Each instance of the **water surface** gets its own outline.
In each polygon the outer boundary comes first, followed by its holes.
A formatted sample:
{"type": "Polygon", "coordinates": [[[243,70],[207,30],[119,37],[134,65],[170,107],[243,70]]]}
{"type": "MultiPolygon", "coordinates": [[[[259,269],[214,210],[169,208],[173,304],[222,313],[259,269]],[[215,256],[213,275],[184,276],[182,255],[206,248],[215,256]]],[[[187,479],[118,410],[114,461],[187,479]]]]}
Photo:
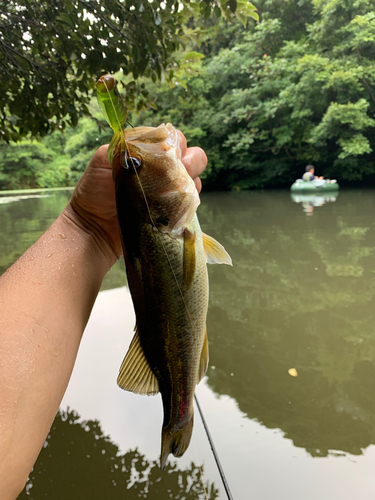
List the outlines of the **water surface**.
{"type": "MultiPolygon", "coordinates": [[[[373,472],[375,465],[375,312],[375,191],[341,191],[336,199],[293,200],[288,192],[204,193],[199,211],[202,229],[219,240],[232,256],[234,266],[210,266],[210,305],[208,319],[210,362],[207,376],[196,390],[235,500],[300,498],[307,499],[373,499],[375,495],[373,472]]],[[[121,391],[115,384],[118,369],[132,336],[134,317],[123,264],[118,262],[107,276],[86,330],[70,384],[48,440],[20,499],[120,498],[179,499],[205,499],[202,478],[209,498],[226,499],[197,411],[192,444],[183,459],[173,461],[169,473],[161,473],[158,468],[162,411],[160,397],[142,397],[121,391]]],[[[62,191],[45,197],[0,201],[0,273],[4,271],[49,225],[66,204],[71,193],[62,191]]]]}

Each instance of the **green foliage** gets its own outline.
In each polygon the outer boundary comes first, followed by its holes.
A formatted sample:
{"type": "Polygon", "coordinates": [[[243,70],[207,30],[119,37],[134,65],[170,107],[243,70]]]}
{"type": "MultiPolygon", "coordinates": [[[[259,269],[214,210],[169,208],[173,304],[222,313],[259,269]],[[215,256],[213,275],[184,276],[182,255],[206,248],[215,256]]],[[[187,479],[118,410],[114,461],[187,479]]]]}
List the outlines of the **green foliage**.
{"type": "Polygon", "coordinates": [[[87,117],[80,120],[80,121],[73,134],[70,135],[67,139],[64,151],[70,157],[71,183],[76,184],[96,150],[101,144],[109,143],[114,132],[106,125],[102,124],[104,132],[99,129],[97,123],[87,117]]]}
{"type": "Polygon", "coordinates": [[[375,12],[373,3],[368,0],[323,0],[266,0],[258,2],[262,21],[257,25],[244,30],[237,24],[236,43],[230,44],[225,33],[232,33],[233,28],[222,22],[220,28],[208,29],[206,50],[213,46],[212,54],[206,57],[202,73],[188,82],[187,92],[180,88],[169,90],[151,87],[150,92],[155,95],[159,111],[140,117],[150,123],[170,120],[184,131],[188,137],[205,149],[211,165],[206,172],[206,186],[213,188],[247,188],[290,184],[303,173],[306,163],[317,163],[318,174],[335,177],[341,182],[363,180],[375,182],[375,144],[375,67],[373,63],[375,55],[375,12]],[[218,49],[218,40],[224,48],[218,49]]]}
{"type": "MultiPolygon", "coordinates": [[[[19,143],[10,143],[0,142],[0,190],[28,188],[47,188],[69,186],[75,186],[97,148],[102,144],[108,143],[112,137],[112,130],[102,121],[83,117],[75,128],[68,128],[64,133],[57,131],[43,138],[41,142],[25,140],[19,143]]],[[[90,110],[94,117],[100,116],[100,112],[96,104],[90,104],[90,110]]]]}
{"type": "MultiPolygon", "coordinates": [[[[121,71],[125,75],[132,75],[134,79],[144,75],[155,81],[161,77],[163,71],[173,71],[176,51],[186,43],[183,25],[193,16],[224,15],[228,20],[236,16],[244,23],[249,16],[257,19],[255,8],[251,3],[240,0],[192,0],[181,3],[176,0],[161,1],[123,0],[25,0],[12,2],[5,0],[0,3],[0,63],[2,69],[0,83],[0,140],[15,141],[25,136],[38,137],[56,129],[64,129],[69,125],[75,126],[80,116],[89,113],[88,104],[92,96],[95,81],[104,73],[121,71]]],[[[130,81],[126,87],[129,101],[134,90],[134,82],[130,81]]]]}
{"type": "MultiPolygon", "coordinates": [[[[223,10],[231,17],[230,4],[220,4],[221,19],[217,22],[211,17],[190,18],[181,32],[187,45],[176,52],[170,52],[161,66],[169,71],[163,74],[163,83],[159,82],[150,62],[141,73],[151,78],[136,81],[126,70],[118,75],[126,89],[126,99],[134,125],[155,125],[169,121],[184,132],[191,144],[204,147],[209,159],[209,165],[203,175],[206,188],[216,189],[231,188],[240,189],[282,185],[287,186],[302,175],[306,163],[315,163],[317,174],[339,179],[340,184],[358,182],[375,183],[375,9],[372,0],[259,0],[257,4],[262,22],[244,24],[239,20],[230,23],[221,15],[223,10]],[[141,110],[152,100],[155,105],[147,112],[141,110]],[[201,48],[197,44],[197,36],[202,40],[201,48]]],[[[70,185],[76,182],[99,144],[111,140],[110,128],[98,120],[98,108],[91,112],[104,133],[100,136],[97,124],[87,118],[82,118],[74,130],[66,129],[64,134],[52,134],[44,139],[48,151],[53,153],[53,158],[41,157],[40,165],[56,166],[62,173],[53,178],[52,174],[35,174],[36,166],[32,168],[27,157],[38,157],[35,144],[28,143],[18,161],[24,171],[10,183],[4,155],[1,165],[0,188],[19,183],[17,187],[46,183],[54,186],[63,177],[70,185]],[[69,169],[66,177],[68,157],[69,169]]],[[[184,8],[192,12],[208,15],[211,7],[219,17],[215,4],[184,3],[184,8]]],[[[163,14],[162,25],[168,18],[170,5],[163,14]]],[[[109,55],[105,62],[109,71],[113,69],[109,55]]],[[[179,19],[188,19],[187,10],[183,10],[179,19]]],[[[238,3],[236,12],[238,17],[244,6],[238,3]]],[[[127,56],[131,65],[135,61],[127,56]]]]}
{"type": "Polygon", "coordinates": [[[312,130],[310,136],[310,142],[318,146],[326,146],[329,139],[339,137],[337,143],[341,146],[342,150],[338,157],[343,158],[352,155],[361,155],[372,152],[368,139],[361,133],[353,134],[354,131],[365,131],[367,128],[375,125],[375,120],[368,117],[367,112],[369,104],[365,99],[360,99],[357,103],[339,104],[336,101],[330,104],[319,125],[312,130]],[[344,125],[347,125],[346,130],[342,130],[344,125]]]}
{"type": "Polygon", "coordinates": [[[21,144],[17,145],[13,143],[10,144],[0,143],[0,189],[7,189],[31,188],[44,187],[55,187],[68,184],[69,180],[69,161],[65,156],[55,157],[52,151],[44,144],[33,141],[25,141],[21,144]]]}

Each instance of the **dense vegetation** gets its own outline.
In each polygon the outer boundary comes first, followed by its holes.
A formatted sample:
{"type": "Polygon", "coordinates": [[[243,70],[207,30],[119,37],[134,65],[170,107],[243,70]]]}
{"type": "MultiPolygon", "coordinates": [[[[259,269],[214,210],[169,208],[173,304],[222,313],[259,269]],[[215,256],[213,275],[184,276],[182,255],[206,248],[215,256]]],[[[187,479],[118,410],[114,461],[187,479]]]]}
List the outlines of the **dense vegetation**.
{"type": "MultiPolygon", "coordinates": [[[[205,173],[205,186],[212,189],[265,187],[289,184],[302,173],[306,163],[315,163],[319,174],[337,178],[340,183],[375,183],[375,42],[375,8],[372,0],[258,0],[257,6],[261,22],[250,21],[244,26],[238,22],[229,23],[225,19],[215,23],[212,18],[189,21],[187,27],[204,33],[201,46],[189,46],[204,55],[202,61],[195,55],[187,71],[184,65],[178,75],[178,85],[172,86],[176,73],[162,84],[144,79],[142,91],[154,98],[156,108],[131,116],[135,124],[153,124],[170,121],[184,132],[191,144],[202,146],[208,154],[209,166],[205,173]]],[[[108,133],[99,136],[98,125],[84,117],[75,130],[66,130],[63,136],[53,134],[40,143],[1,144],[0,189],[24,186],[52,186],[75,183],[96,145],[108,139],[108,133]]],[[[186,53],[179,52],[181,59],[186,59],[186,53]]]]}
{"type": "MultiPolygon", "coordinates": [[[[63,129],[68,125],[76,125],[80,115],[89,113],[88,107],[95,81],[103,73],[121,70],[124,75],[132,75],[136,80],[141,74],[154,80],[159,79],[163,70],[173,77],[176,51],[185,43],[187,38],[184,28],[186,21],[198,15],[205,17],[213,15],[230,19],[236,16],[243,20],[249,17],[258,17],[252,4],[243,0],[190,0],[182,2],[174,0],[16,0],[1,0],[0,5],[0,62],[2,71],[0,81],[0,140],[17,140],[24,136],[41,136],[55,129],[63,129]]],[[[131,80],[126,85],[128,103],[135,98],[135,82],[131,80]]]]}
{"type": "MultiPolygon", "coordinates": [[[[49,135],[39,142],[35,140],[24,140],[18,143],[10,143],[0,142],[0,189],[43,188],[75,185],[96,149],[100,144],[109,142],[112,136],[111,130],[107,127],[105,132],[99,130],[97,122],[87,117],[82,117],[75,128],[70,127],[63,133],[56,131],[49,135]]],[[[99,116],[98,109],[93,116],[99,116]]]]}
{"type": "Polygon", "coordinates": [[[262,21],[252,29],[241,30],[239,26],[226,28],[220,26],[210,30],[211,36],[204,47],[208,54],[202,72],[188,82],[186,91],[182,86],[169,90],[154,86],[158,111],[146,117],[154,122],[170,121],[181,128],[191,140],[203,147],[209,155],[210,165],[207,175],[208,184],[215,188],[235,187],[248,188],[289,184],[302,173],[306,163],[316,163],[319,173],[344,181],[375,180],[375,65],[375,10],[373,2],[366,0],[262,0],[257,2],[262,21]]]}

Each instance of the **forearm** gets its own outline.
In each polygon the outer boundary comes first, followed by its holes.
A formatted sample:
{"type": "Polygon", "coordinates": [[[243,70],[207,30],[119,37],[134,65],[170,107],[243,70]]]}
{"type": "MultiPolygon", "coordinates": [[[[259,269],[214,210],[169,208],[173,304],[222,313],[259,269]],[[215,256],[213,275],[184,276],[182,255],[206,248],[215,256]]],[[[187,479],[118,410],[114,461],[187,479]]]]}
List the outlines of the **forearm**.
{"type": "Polygon", "coordinates": [[[68,207],[40,238],[0,279],[0,499],[12,500],[17,496],[33,465],[47,435],[67,386],[75,360],[81,337],[104,276],[117,258],[95,228],[90,228],[68,207]]]}

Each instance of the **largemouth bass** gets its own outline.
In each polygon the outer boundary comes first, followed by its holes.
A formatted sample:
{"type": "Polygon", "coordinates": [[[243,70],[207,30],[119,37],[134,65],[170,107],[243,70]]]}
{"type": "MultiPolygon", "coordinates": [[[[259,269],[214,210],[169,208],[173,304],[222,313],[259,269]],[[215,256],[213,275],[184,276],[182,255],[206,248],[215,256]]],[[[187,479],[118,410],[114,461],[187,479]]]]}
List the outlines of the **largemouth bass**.
{"type": "Polygon", "coordinates": [[[115,81],[111,75],[104,75],[97,83],[98,99],[106,117],[115,132],[109,148],[109,156],[114,176],[117,209],[129,286],[136,314],[135,334],[121,367],[117,381],[121,388],[135,393],[152,395],[161,392],[164,412],[162,431],[161,468],[165,469],[169,453],[180,458],[190,443],[193,425],[193,399],[196,385],[205,374],[208,364],[208,345],[206,327],[206,317],[208,305],[208,283],[207,262],[231,264],[231,259],[223,247],[212,238],[202,233],[196,213],[200,200],[194,183],[181,161],[178,133],[171,124],[123,130],[126,114],[115,88],[115,81]]]}

